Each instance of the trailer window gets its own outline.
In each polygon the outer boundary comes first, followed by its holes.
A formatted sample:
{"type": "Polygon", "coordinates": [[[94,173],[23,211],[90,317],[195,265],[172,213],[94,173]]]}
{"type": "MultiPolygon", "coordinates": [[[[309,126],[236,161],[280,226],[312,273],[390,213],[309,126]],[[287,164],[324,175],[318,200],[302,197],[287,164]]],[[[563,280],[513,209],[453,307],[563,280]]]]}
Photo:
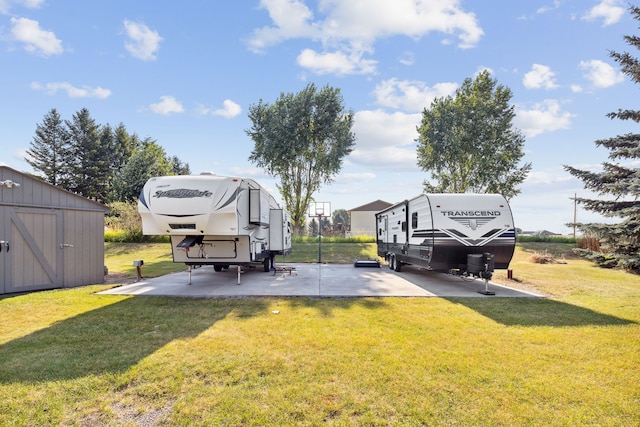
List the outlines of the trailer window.
{"type": "Polygon", "coordinates": [[[414,229],[418,228],[418,214],[419,213],[415,212],[413,213],[412,214],[412,229],[414,229]]]}
{"type": "Polygon", "coordinates": [[[407,230],[407,222],[405,221],[403,221],[401,225],[401,228],[403,232],[406,232],[407,230]]]}

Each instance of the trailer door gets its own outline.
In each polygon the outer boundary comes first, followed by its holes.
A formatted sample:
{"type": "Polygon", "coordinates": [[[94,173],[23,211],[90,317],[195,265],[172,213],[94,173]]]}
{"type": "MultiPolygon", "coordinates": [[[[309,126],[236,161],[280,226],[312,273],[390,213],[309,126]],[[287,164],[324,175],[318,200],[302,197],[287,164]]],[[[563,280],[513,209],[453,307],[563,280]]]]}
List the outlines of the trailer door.
{"type": "Polygon", "coordinates": [[[385,215],[376,215],[377,240],[377,244],[378,254],[383,257],[386,253],[388,248],[388,215],[384,214],[385,215]]]}

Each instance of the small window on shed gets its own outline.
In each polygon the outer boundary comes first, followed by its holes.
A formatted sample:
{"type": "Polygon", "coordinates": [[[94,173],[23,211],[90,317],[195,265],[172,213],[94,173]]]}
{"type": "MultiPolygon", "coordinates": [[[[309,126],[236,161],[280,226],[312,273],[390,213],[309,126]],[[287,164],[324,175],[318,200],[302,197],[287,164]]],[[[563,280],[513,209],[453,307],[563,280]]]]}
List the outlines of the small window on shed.
{"type": "Polygon", "coordinates": [[[418,214],[419,213],[415,212],[413,213],[412,214],[412,229],[416,229],[418,226],[418,214]]]}

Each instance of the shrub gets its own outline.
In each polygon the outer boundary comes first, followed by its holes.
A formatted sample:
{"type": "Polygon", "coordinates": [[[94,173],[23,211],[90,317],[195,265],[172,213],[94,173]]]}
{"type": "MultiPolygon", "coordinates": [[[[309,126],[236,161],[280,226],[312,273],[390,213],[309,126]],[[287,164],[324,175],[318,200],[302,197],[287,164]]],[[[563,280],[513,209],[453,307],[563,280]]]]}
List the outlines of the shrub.
{"type": "Polygon", "coordinates": [[[536,251],[530,258],[531,262],[539,264],[566,264],[566,261],[562,260],[559,260],[552,255],[546,252],[541,253],[536,251]]]}
{"type": "Polygon", "coordinates": [[[573,237],[563,236],[527,236],[517,235],[517,242],[532,242],[555,243],[571,243],[576,244],[577,239],[573,237]]]}
{"type": "Polygon", "coordinates": [[[599,241],[596,237],[592,236],[585,236],[581,238],[576,242],[576,247],[580,249],[586,249],[592,251],[597,252],[601,251],[601,246],[599,241]]]}

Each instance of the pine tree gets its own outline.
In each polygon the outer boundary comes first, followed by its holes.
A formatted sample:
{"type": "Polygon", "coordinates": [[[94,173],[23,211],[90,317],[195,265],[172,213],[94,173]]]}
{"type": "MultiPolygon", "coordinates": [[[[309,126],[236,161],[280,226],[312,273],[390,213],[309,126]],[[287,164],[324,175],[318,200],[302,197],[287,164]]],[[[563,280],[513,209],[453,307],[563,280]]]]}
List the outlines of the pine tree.
{"type": "Polygon", "coordinates": [[[110,141],[103,144],[100,135],[100,127],[90,115],[88,109],[84,108],[72,116],[72,121],[65,121],[69,134],[71,148],[70,171],[70,190],[75,193],[91,199],[103,202],[107,200],[111,175],[111,169],[113,146],[110,141]]]}
{"type": "Polygon", "coordinates": [[[116,173],[125,165],[135,151],[139,143],[137,135],[129,135],[124,124],[120,123],[114,132],[115,143],[112,167],[116,173]]]}
{"type": "MultiPolygon", "coordinates": [[[[621,223],[611,224],[597,223],[575,224],[577,228],[587,235],[595,236],[600,240],[602,252],[579,250],[582,255],[594,261],[600,266],[621,268],[640,273],[640,169],[629,166],[640,158],[640,134],[629,133],[607,139],[594,141],[596,145],[607,148],[610,152],[608,161],[602,163],[602,172],[590,172],[564,165],[565,170],[583,181],[585,188],[593,191],[599,196],[605,196],[607,199],[596,199],[578,198],[577,202],[583,205],[587,210],[599,213],[606,217],[622,218],[621,223]]],[[[619,53],[614,51],[609,54],[621,67],[622,72],[631,78],[633,82],[640,83],[640,61],[627,52],[619,53]]],[[[607,115],[610,119],[630,120],[640,124],[640,110],[618,110],[607,115]]],[[[624,36],[625,42],[640,50],[640,38],[636,36],[624,36]]],[[[629,6],[634,19],[640,20],[640,7],[629,6]]]]}
{"type": "Polygon", "coordinates": [[[54,185],[59,185],[65,188],[68,181],[69,169],[66,167],[69,154],[69,139],[63,122],[55,107],[45,116],[42,123],[37,125],[35,135],[27,152],[26,162],[34,168],[34,170],[41,172],[45,181],[54,185]]]}

